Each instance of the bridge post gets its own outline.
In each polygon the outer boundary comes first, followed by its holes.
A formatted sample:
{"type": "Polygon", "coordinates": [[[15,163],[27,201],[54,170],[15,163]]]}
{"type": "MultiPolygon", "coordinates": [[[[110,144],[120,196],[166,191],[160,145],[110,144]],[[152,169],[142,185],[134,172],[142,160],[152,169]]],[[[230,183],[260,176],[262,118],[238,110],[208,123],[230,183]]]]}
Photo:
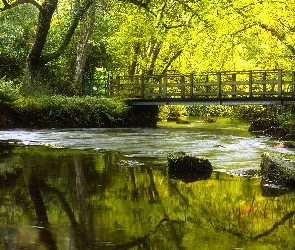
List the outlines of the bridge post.
{"type": "Polygon", "coordinates": [[[278,96],[279,98],[282,97],[282,85],[283,79],[282,74],[282,70],[280,70],[282,69],[278,70],[278,96]]]}
{"type": "Polygon", "coordinates": [[[120,89],[120,76],[116,76],[117,92],[117,95],[119,95],[120,89]]]}
{"type": "Polygon", "coordinates": [[[249,71],[249,98],[252,98],[253,96],[252,83],[253,85],[252,71],[249,71]]]}
{"type": "MultiPolygon", "coordinates": [[[[236,82],[236,73],[232,74],[232,81],[235,82],[236,82]]],[[[234,83],[232,86],[232,92],[234,92],[235,94],[236,90],[236,86],[234,83]]],[[[237,96],[234,94],[231,96],[235,98],[237,96]]]]}
{"type": "Polygon", "coordinates": [[[144,83],[144,79],[145,81],[144,75],[142,75],[140,76],[141,90],[141,98],[144,99],[144,89],[145,91],[144,83]]]}
{"type": "Polygon", "coordinates": [[[221,99],[221,89],[222,91],[221,85],[222,81],[221,80],[221,72],[217,72],[216,75],[217,73],[217,98],[220,99],[221,99]]]}
{"type": "Polygon", "coordinates": [[[182,86],[181,87],[181,98],[185,98],[185,94],[184,96],[185,92],[185,79],[184,75],[181,75],[180,77],[180,81],[182,86]]]}
{"type": "Polygon", "coordinates": [[[167,77],[166,73],[163,77],[163,97],[166,98],[167,96],[167,77]]]}
{"type": "Polygon", "coordinates": [[[193,78],[193,74],[190,74],[190,98],[193,98],[193,83],[194,85],[193,78]]]}
{"type": "MultiPolygon", "coordinates": [[[[265,84],[267,77],[266,72],[263,72],[263,84],[262,82],[263,89],[263,93],[267,92],[266,91],[266,82],[265,84]]],[[[265,97],[265,94],[263,94],[263,97],[265,97]]]]}

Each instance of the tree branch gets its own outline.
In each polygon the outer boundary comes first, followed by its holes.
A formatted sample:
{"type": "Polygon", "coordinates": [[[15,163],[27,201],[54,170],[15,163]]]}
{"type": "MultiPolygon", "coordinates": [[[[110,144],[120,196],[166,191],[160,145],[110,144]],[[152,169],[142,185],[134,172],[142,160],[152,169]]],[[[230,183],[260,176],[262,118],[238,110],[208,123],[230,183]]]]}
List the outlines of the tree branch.
{"type": "Polygon", "coordinates": [[[94,2],[93,0],[89,0],[87,1],[86,1],[85,5],[80,7],[72,22],[72,23],[67,32],[63,40],[58,49],[54,52],[53,53],[41,56],[40,61],[43,65],[50,61],[59,57],[64,51],[67,47],[71,40],[72,36],[73,36],[78,25],[80,20],[94,2]]]}
{"type": "Polygon", "coordinates": [[[10,4],[6,1],[8,0],[2,0],[2,1],[4,5],[4,7],[2,8],[0,8],[0,11],[4,11],[15,7],[23,4],[31,4],[40,10],[41,10],[41,5],[37,2],[34,0],[17,0],[17,1],[10,4]]]}
{"type": "Polygon", "coordinates": [[[121,0],[119,1],[124,2],[131,3],[137,6],[141,7],[145,9],[148,9],[148,6],[150,2],[150,0],[121,0]]]}
{"type": "Polygon", "coordinates": [[[293,46],[286,42],[285,38],[285,34],[281,34],[274,29],[264,24],[260,23],[258,25],[262,28],[268,31],[275,37],[285,45],[292,53],[293,54],[295,55],[295,50],[294,46],[293,46]]]}
{"type": "Polygon", "coordinates": [[[169,61],[166,65],[163,71],[162,70],[162,74],[166,74],[168,69],[171,65],[173,62],[174,61],[180,56],[183,51],[183,49],[179,50],[171,57],[169,61]]]}

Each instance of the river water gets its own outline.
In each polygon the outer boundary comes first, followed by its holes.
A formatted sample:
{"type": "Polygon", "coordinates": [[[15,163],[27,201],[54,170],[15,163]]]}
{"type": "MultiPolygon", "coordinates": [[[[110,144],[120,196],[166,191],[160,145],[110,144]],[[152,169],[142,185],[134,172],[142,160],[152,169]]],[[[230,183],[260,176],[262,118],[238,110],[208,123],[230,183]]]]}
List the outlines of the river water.
{"type": "Polygon", "coordinates": [[[294,152],[291,150],[275,147],[278,141],[266,136],[258,135],[248,132],[249,123],[242,122],[224,118],[219,118],[216,123],[207,123],[202,120],[191,118],[190,124],[182,124],[160,122],[156,128],[110,128],[88,129],[55,129],[33,130],[8,130],[0,132],[0,140],[18,140],[19,144],[28,145],[47,145],[53,147],[62,147],[74,149],[95,149],[99,151],[117,151],[129,157],[151,157],[166,162],[166,155],[175,152],[184,152],[198,156],[208,158],[215,168],[221,170],[231,170],[241,168],[259,168],[262,153],[266,151],[294,152]]]}
{"type": "Polygon", "coordinates": [[[190,124],[160,123],[154,128],[45,129],[39,130],[17,129],[0,131],[0,249],[162,249],[295,249],[295,198],[293,190],[265,183],[257,176],[244,175],[246,169],[259,169],[262,153],[274,151],[294,154],[294,150],[277,147],[278,141],[269,137],[248,132],[249,123],[220,118],[214,123],[207,123],[197,119],[190,119],[190,124]],[[214,171],[209,179],[191,182],[170,178],[167,174],[167,155],[175,152],[184,152],[200,157],[205,157],[212,163],[214,171]]]}

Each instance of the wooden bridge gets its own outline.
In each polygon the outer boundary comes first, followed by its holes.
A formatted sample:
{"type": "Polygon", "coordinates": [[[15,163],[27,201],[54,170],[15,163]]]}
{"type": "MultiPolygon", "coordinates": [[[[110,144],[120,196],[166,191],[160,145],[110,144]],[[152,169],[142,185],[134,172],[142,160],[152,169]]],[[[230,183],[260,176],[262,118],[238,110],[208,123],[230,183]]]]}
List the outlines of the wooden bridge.
{"type": "Polygon", "coordinates": [[[279,70],[254,70],[252,71],[231,71],[210,73],[197,75],[198,74],[181,74],[149,75],[119,76],[110,80],[107,89],[107,95],[111,97],[118,96],[130,99],[129,103],[132,105],[174,105],[179,104],[186,105],[201,104],[205,105],[214,104],[233,105],[248,104],[255,105],[281,104],[283,105],[290,104],[295,101],[295,72],[279,70]]]}

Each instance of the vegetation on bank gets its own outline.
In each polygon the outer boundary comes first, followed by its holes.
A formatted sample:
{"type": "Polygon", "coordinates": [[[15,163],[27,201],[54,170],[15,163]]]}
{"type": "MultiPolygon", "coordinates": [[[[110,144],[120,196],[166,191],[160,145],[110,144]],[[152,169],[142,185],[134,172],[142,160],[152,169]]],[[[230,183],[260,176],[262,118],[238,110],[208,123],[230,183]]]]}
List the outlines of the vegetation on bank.
{"type": "Polygon", "coordinates": [[[19,89],[11,85],[10,81],[5,81],[3,78],[0,82],[0,127],[31,127],[35,128],[52,127],[107,127],[130,126],[151,126],[156,124],[158,111],[156,109],[144,110],[140,110],[140,107],[133,108],[129,106],[124,102],[117,99],[99,97],[84,96],[80,97],[76,96],[69,97],[63,96],[56,96],[24,97],[20,94],[19,89]]]}
{"type": "Polygon", "coordinates": [[[74,97],[52,96],[53,97],[23,98],[12,104],[2,105],[0,125],[2,126],[25,127],[93,127],[116,126],[121,126],[128,122],[126,118],[130,108],[122,102],[110,99],[85,96],[86,97],[74,97]]]}
{"type": "Polygon", "coordinates": [[[251,121],[257,118],[264,117],[267,115],[265,106],[255,105],[242,105],[236,106],[214,105],[206,105],[208,106],[200,105],[191,105],[181,106],[183,105],[175,106],[169,106],[167,105],[160,107],[159,118],[161,120],[174,121],[178,121],[183,116],[195,116],[207,118],[210,117],[224,117],[237,118],[245,120],[251,121]]]}

